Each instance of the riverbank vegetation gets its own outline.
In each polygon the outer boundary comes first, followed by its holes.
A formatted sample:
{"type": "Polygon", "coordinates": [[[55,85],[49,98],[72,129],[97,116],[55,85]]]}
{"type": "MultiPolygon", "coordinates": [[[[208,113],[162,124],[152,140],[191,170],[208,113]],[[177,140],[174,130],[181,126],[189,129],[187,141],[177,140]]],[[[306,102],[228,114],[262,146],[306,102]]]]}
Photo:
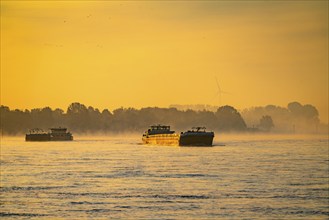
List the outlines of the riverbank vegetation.
{"type": "Polygon", "coordinates": [[[141,133],[147,129],[151,124],[164,124],[169,125],[177,131],[183,131],[189,129],[193,126],[206,126],[208,130],[223,132],[264,132],[287,133],[313,133],[324,132],[328,125],[320,125],[319,114],[316,108],[311,105],[303,105],[297,102],[289,103],[287,107],[282,107],[271,105],[263,107],[255,107],[243,110],[240,112],[232,106],[221,106],[215,111],[205,110],[179,110],[173,107],[169,108],[148,107],[139,109],[131,108],[119,108],[112,111],[105,109],[101,111],[97,108],[76,102],[69,105],[66,111],[58,108],[54,109],[47,107],[28,110],[11,109],[6,106],[0,106],[1,126],[1,133],[4,135],[13,135],[27,132],[30,128],[38,128],[47,129],[53,127],[67,127],[70,131],[80,133],[113,133],[134,132],[141,133]]]}

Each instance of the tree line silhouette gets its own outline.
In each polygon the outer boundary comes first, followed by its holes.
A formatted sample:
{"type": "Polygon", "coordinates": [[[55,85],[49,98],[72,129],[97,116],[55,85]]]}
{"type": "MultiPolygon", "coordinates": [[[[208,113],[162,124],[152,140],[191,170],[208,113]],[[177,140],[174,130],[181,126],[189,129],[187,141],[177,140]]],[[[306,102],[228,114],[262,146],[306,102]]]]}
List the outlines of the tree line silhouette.
{"type": "Polygon", "coordinates": [[[253,107],[242,111],[241,114],[244,119],[249,126],[253,127],[255,126],[263,130],[272,130],[276,132],[287,133],[308,133],[327,132],[326,130],[328,129],[327,125],[320,124],[319,115],[318,110],[314,106],[309,104],[303,105],[298,102],[290,102],[286,108],[278,106],[270,105],[263,107],[253,107]],[[271,116],[269,117],[265,117],[263,116],[271,116]]]}
{"type": "Polygon", "coordinates": [[[169,108],[147,107],[139,110],[134,108],[119,108],[112,111],[111,113],[108,109],[100,110],[91,106],[88,107],[78,102],[69,105],[66,111],[58,108],[53,110],[49,107],[30,109],[32,110],[12,110],[6,106],[0,106],[1,126],[1,133],[4,135],[12,135],[26,133],[29,129],[36,128],[47,129],[53,127],[67,127],[70,131],[78,133],[108,133],[136,132],[141,133],[147,129],[151,124],[164,124],[169,125],[178,132],[189,129],[194,126],[205,126],[210,130],[223,132],[244,131],[269,131],[277,126],[275,120],[277,111],[283,111],[289,115],[288,117],[304,121],[308,120],[319,124],[318,113],[316,108],[310,105],[303,106],[296,102],[289,104],[287,109],[275,106],[259,107],[246,110],[241,115],[233,106],[221,106],[215,112],[206,110],[198,111],[190,110],[179,110],[175,108],[169,108]],[[249,129],[242,115],[246,116],[253,126],[249,129]]]}

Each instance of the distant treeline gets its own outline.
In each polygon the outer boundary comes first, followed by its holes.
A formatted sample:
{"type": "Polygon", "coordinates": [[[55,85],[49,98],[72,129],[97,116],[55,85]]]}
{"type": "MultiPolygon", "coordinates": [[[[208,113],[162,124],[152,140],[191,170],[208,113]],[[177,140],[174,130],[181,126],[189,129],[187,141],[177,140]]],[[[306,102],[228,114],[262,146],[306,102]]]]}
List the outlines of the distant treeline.
{"type": "Polygon", "coordinates": [[[311,105],[302,105],[297,102],[289,103],[287,108],[270,105],[265,107],[257,107],[245,110],[240,114],[233,106],[223,106],[218,108],[216,112],[205,110],[200,111],[190,110],[179,110],[176,108],[167,108],[149,107],[140,109],[128,108],[122,108],[116,109],[111,113],[107,108],[102,111],[96,108],[76,102],[69,105],[66,111],[58,108],[54,110],[48,107],[22,111],[17,109],[13,110],[6,106],[0,106],[1,126],[1,133],[4,135],[12,135],[24,133],[33,128],[38,128],[47,129],[53,127],[67,127],[70,131],[80,133],[105,133],[109,132],[113,133],[134,132],[143,133],[151,124],[164,124],[169,125],[178,132],[189,129],[194,126],[205,126],[210,130],[224,132],[243,132],[247,131],[252,132],[264,131],[287,132],[294,132],[298,131],[307,132],[316,132],[319,124],[319,117],[317,109],[311,105]],[[305,124],[308,129],[305,130],[305,124]]]}

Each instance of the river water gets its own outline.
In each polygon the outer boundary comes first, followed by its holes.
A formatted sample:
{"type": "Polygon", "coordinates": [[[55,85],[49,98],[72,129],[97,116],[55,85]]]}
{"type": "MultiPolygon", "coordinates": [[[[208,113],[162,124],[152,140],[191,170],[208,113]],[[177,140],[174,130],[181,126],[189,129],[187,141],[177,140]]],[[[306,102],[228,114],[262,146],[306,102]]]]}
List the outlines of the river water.
{"type": "Polygon", "coordinates": [[[328,136],[282,136],[263,137],[255,136],[222,136],[218,135],[214,141],[215,147],[187,147],[145,146],[141,144],[141,137],[76,137],[74,142],[25,142],[23,138],[1,138],[1,154],[0,217],[5,218],[94,219],[105,218],[128,219],[329,219],[329,177],[328,136]]]}

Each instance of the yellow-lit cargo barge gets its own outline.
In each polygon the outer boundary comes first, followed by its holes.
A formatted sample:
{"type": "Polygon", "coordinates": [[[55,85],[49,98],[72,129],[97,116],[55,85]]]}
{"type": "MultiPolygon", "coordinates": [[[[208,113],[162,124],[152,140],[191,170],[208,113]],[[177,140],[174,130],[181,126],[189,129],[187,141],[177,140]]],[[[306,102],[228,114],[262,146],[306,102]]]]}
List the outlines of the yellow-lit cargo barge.
{"type": "Polygon", "coordinates": [[[170,126],[162,125],[152,125],[143,135],[142,140],[144,144],[157,145],[165,145],[178,146],[179,144],[179,135],[174,132],[176,131],[171,131],[170,128],[170,126]]]}

